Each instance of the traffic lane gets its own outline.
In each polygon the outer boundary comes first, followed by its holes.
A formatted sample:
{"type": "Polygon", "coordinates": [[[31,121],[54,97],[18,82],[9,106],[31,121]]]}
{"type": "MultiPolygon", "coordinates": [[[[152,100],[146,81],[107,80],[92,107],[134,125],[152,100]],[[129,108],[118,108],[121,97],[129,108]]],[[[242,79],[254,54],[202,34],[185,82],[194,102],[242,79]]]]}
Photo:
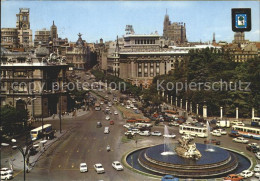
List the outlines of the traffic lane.
{"type": "MultiPolygon", "coordinates": [[[[92,165],[93,163],[86,161],[92,159],[89,159],[97,156],[92,154],[93,153],[92,148],[96,147],[97,148],[101,147],[96,140],[97,140],[99,136],[98,132],[96,132],[96,122],[101,119],[102,119],[102,115],[100,114],[93,114],[93,115],[72,133],[71,138],[73,139],[70,139],[68,145],[64,146],[64,148],[61,148],[60,153],[64,153],[59,156],[62,156],[66,159],[61,160],[60,157],[56,155],[51,166],[55,169],[59,164],[64,164],[63,170],[62,179],[80,179],[79,170],[79,164],[82,162],[87,162],[88,165],[92,165]],[[79,150],[82,150],[82,154],[80,154],[79,150]],[[71,151],[66,153],[65,152],[69,150],[71,151]],[[86,140],[83,139],[86,138],[86,140]]],[[[55,170],[54,173],[51,177],[52,179],[61,179],[60,176],[57,178],[55,170]]]]}

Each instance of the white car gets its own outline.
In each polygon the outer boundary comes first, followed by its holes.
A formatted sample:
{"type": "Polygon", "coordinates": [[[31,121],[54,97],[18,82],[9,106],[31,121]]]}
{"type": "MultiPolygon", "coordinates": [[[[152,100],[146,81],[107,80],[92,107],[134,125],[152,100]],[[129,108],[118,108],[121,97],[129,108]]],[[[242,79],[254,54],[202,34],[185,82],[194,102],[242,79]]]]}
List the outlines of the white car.
{"type": "Polygon", "coordinates": [[[242,122],[237,122],[233,125],[240,126],[244,126],[246,125],[242,122]]]}
{"type": "Polygon", "coordinates": [[[105,127],[104,130],[104,134],[109,134],[109,131],[110,133],[109,127],[105,127]]]}
{"type": "Polygon", "coordinates": [[[260,152],[256,152],[258,153],[255,153],[256,157],[260,160],[260,152]]]}
{"type": "Polygon", "coordinates": [[[97,173],[105,173],[105,171],[101,163],[98,163],[94,165],[94,168],[97,173]]]}
{"type": "Polygon", "coordinates": [[[175,138],[177,136],[173,134],[172,135],[170,134],[168,135],[162,135],[166,138],[175,138]]]}
{"type": "Polygon", "coordinates": [[[105,102],[100,102],[101,105],[105,104],[103,103],[105,102]]]}
{"type": "Polygon", "coordinates": [[[135,129],[131,129],[131,133],[132,132],[135,134],[139,134],[141,132],[139,131],[141,130],[137,129],[133,128],[135,129]]]}
{"type": "Polygon", "coordinates": [[[108,107],[107,106],[105,110],[107,111],[110,111],[110,108],[108,107]]]}
{"type": "Polygon", "coordinates": [[[194,138],[194,137],[188,134],[185,135],[181,137],[184,139],[187,140],[193,140],[194,138]]]}
{"type": "Polygon", "coordinates": [[[1,168],[1,173],[7,173],[12,175],[13,174],[13,170],[6,168],[1,168]]]}
{"type": "Polygon", "coordinates": [[[112,167],[116,170],[118,171],[123,170],[123,167],[119,161],[115,161],[112,163],[112,167]]]}
{"type": "Polygon", "coordinates": [[[108,105],[110,108],[112,106],[111,102],[109,102],[108,105]]]}
{"type": "Polygon", "coordinates": [[[226,135],[228,133],[226,131],[222,129],[218,129],[218,130],[221,134],[222,135],[226,135]]]}
{"type": "Polygon", "coordinates": [[[130,106],[128,105],[125,107],[128,109],[130,109],[130,106]]]}
{"type": "Polygon", "coordinates": [[[216,136],[220,137],[221,135],[221,133],[217,130],[212,130],[214,131],[210,133],[214,136],[216,136]]]}
{"type": "Polygon", "coordinates": [[[114,115],[118,115],[118,112],[116,111],[114,111],[114,115]]]}
{"type": "Polygon", "coordinates": [[[150,132],[148,131],[142,131],[138,133],[140,134],[138,135],[145,136],[150,136],[150,132]]]}
{"type": "Polygon", "coordinates": [[[254,172],[260,172],[260,164],[257,164],[254,168],[254,172]]]}
{"type": "Polygon", "coordinates": [[[260,146],[256,143],[249,143],[248,146],[255,146],[256,148],[260,148],[260,146]]]}
{"type": "Polygon", "coordinates": [[[132,135],[136,134],[131,131],[127,131],[126,133],[125,131],[125,136],[132,135]]]}
{"type": "Polygon", "coordinates": [[[133,127],[133,125],[132,125],[128,123],[128,124],[123,125],[123,127],[128,128],[126,129],[133,127]]]}
{"type": "Polygon", "coordinates": [[[250,141],[242,137],[236,137],[238,138],[234,138],[233,141],[240,143],[248,143],[250,141]]]}
{"type": "Polygon", "coordinates": [[[254,174],[254,172],[249,170],[245,170],[243,171],[238,175],[240,175],[244,177],[244,178],[248,178],[253,176],[254,174]]]}
{"type": "Polygon", "coordinates": [[[88,171],[87,164],[85,163],[81,163],[80,166],[80,171],[81,173],[86,172],[88,171]]]}
{"type": "Polygon", "coordinates": [[[135,107],[133,107],[133,110],[137,110],[137,108],[135,107]]]}
{"type": "Polygon", "coordinates": [[[110,120],[110,116],[107,115],[105,119],[108,120],[110,120]]]}
{"type": "Polygon", "coordinates": [[[150,135],[155,136],[162,136],[162,133],[159,131],[154,131],[150,133],[152,134],[150,135]]]}
{"type": "Polygon", "coordinates": [[[256,178],[260,179],[260,172],[256,172],[255,175],[256,178]]]}
{"type": "Polygon", "coordinates": [[[1,172],[1,180],[9,180],[13,178],[13,176],[12,175],[5,172],[1,172]]]}

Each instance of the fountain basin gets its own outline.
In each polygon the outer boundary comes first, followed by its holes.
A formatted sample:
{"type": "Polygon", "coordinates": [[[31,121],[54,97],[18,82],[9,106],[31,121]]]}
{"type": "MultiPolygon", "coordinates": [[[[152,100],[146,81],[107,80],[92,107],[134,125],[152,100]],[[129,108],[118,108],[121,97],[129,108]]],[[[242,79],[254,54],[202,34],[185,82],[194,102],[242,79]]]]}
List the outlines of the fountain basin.
{"type": "Polygon", "coordinates": [[[250,163],[248,159],[243,156],[233,152],[214,146],[211,147],[215,150],[213,152],[205,151],[207,146],[203,144],[197,144],[197,147],[202,154],[202,157],[198,160],[194,160],[186,159],[181,157],[176,154],[170,155],[160,155],[164,150],[164,144],[163,144],[143,149],[137,151],[127,156],[126,159],[129,165],[131,165],[136,169],[155,175],[163,175],[170,174],[182,178],[214,178],[226,176],[230,173],[238,173],[250,167],[250,163]]]}

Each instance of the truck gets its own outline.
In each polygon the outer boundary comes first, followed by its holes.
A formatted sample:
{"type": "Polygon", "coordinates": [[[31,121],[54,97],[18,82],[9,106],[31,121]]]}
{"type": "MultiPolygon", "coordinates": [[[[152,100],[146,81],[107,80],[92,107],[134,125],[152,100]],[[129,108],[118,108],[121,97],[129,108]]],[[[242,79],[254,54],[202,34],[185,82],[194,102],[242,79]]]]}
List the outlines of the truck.
{"type": "Polygon", "coordinates": [[[228,127],[229,129],[230,125],[230,121],[228,120],[219,120],[221,121],[217,121],[216,126],[224,128],[224,127],[228,127]]]}

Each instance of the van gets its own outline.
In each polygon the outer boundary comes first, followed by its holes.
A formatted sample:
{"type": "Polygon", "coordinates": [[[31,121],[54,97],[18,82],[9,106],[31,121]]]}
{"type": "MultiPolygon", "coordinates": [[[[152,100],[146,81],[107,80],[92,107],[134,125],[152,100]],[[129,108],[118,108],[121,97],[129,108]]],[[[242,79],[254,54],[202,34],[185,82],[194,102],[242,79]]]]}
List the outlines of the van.
{"type": "Polygon", "coordinates": [[[105,127],[104,130],[104,134],[108,134],[110,131],[109,132],[109,127],[105,127]]]}

